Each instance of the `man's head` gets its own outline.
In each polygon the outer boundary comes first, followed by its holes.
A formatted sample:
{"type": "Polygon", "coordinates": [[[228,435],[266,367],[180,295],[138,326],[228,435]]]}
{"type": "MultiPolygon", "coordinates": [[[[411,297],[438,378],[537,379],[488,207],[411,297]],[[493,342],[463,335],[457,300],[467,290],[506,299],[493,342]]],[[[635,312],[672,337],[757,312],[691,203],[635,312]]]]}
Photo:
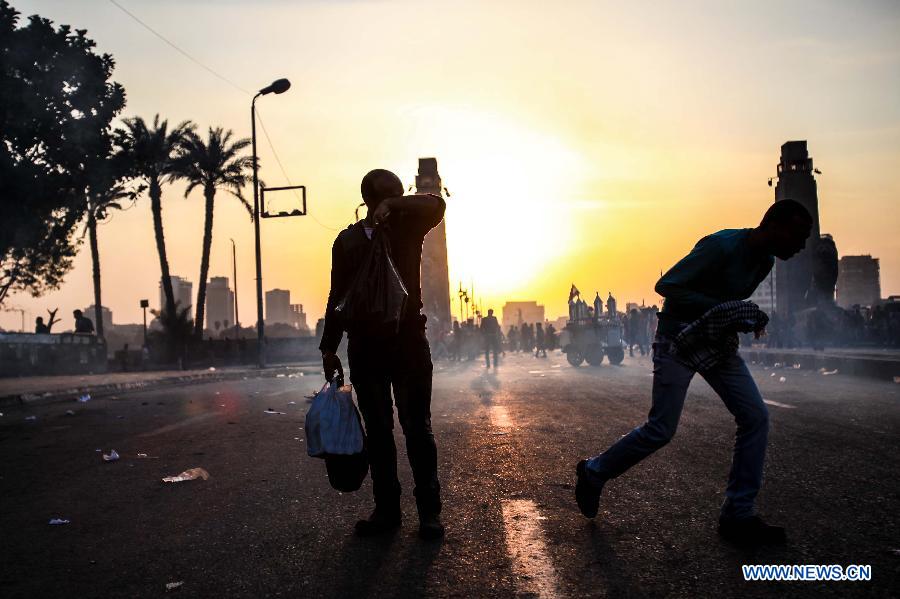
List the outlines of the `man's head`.
{"type": "Polygon", "coordinates": [[[813,220],[808,210],[797,201],[788,199],[777,201],[768,208],[758,228],[763,234],[769,252],[783,260],[789,259],[805,247],[806,241],[812,230],[813,220]]]}
{"type": "Polygon", "coordinates": [[[39,317],[36,318],[36,324],[43,324],[44,321],[43,318],[39,316],[39,317]]]}
{"type": "Polygon", "coordinates": [[[402,196],[404,192],[403,185],[399,177],[390,171],[383,169],[375,169],[366,174],[362,180],[361,185],[361,194],[364,202],[369,210],[376,208],[384,199],[394,197],[402,196]]]}
{"type": "Polygon", "coordinates": [[[73,314],[74,318],[78,319],[82,317],[83,315],[82,311],[77,309],[73,311],[73,314]]]}
{"type": "Polygon", "coordinates": [[[493,316],[494,312],[494,310],[492,309],[488,309],[488,316],[493,316]]]}

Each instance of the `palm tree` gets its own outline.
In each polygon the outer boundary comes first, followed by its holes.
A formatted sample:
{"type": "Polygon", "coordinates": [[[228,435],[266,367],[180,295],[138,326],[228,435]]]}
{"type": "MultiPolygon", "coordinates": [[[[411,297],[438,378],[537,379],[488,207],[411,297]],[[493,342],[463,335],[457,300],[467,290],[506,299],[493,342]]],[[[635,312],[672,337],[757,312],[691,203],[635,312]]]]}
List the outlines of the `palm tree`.
{"type": "Polygon", "coordinates": [[[88,235],[91,254],[93,279],[96,328],[97,337],[103,338],[104,334],[102,314],[101,282],[100,260],[97,231],[98,223],[103,221],[108,215],[111,210],[122,210],[119,200],[129,198],[134,199],[140,191],[131,190],[121,183],[116,182],[96,189],[89,189],[87,200],[87,220],[86,227],[88,235]]]}
{"type": "Polygon", "coordinates": [[[212,236],[215,197],[217,190],[223,189],[239,200],[253,218],[251,206],[243,196],[241,190],[244,185],[251,181],[252,157],[240,154],[250,143],[250,139],[231,140],[233,134],[231,130],[224,131],[221,127],[210,128],[206,142],[191,130],[185,135],[173,167],[173,173],[187,181],[186,198],[196,187],[201,187],[205,198],[205,219],[199,281],[194,323],[194,334],[199,340],[203,335],[206,291],[212,236]]]}
{"type": "Polygon", "coordinates": [[[170,276],[163,229],[161,198],[161,187],[163,183],[170,183],[178,177],[173,168],[173,161],[177,150],[187,134],[193,132],[194,125],[186,120],[169,131],[167,120],[161,120],[157,113],[150,128],[141,117],[125,118],[125,129],[117,129],[115,136],[117,148],[117,159],[123,160],[128,166],[128,173],[131,178],[139,180],[146,184],[149,192],[156,242],[160,263],[162,284],[166,302],[165,311],[173,315],[176,309],[173,289],[170,276]]]}

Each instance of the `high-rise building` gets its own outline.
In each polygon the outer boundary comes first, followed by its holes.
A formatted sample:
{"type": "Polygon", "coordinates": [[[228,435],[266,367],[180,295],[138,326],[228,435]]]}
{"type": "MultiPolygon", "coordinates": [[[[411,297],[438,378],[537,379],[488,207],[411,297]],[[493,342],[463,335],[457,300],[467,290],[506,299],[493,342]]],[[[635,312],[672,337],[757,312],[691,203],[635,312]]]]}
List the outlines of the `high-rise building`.
{"type": "MultiPolygon", "coordinates": [[[[113,324],[113,315],[110,309],[104,306],[101,306],[101,311],[104,329],[107,331],[111,331],[113,324]]],[[[94,321],[96,317],[95,304],[92,304],[82,310],[83,315],[94,321]]]]}
{"type": "Polygon", "coordinates": [[[758,305],[761,310],[772,316],[777,309],[777,277],[776,273],[778,267],[777,263],[769,274],[760,284],[748,300],[758,305]]]}
{"type": "Polygon", "coordinates": [[[524,323],[533,324],[538,322],[543,323],[545,320],[545,307],[539,304],[535,301],[513,301],[511,302],[506,302],[502,308],[502,327],[507,328],[510,326],[518,326],[524,323]]]}
{"type": "MultiPolygon", "coordinates": [[[[192,283],[186,279],[172,274],[171,278],[173,289],[174,299],[179,310],[186,308],[191,308],[193,304],[192,295],[192,283]]],[[[160,309],[164,309],[166,305],[166,299],[161,280],[159,285],[160,309]]]]}
{"type": "Polygon", "coordinates": [[[777,183],[775,187],[775,202],[790,199],[798,202],[808,210],[813,219],[812,230],[804,249],[787,261],[778,261],[776,273],[775,286],[777,290],[777,311],[780,316],[786,317],[799,311],[820,304],[818,294],[812,284],[816,250],[820,243],[820,226],[816,182],[814,176],[813,160],[808,153],[806,140],[802,141],[789,141],[781,146],[781,158],[777,168],[777,183]]]}
{"type": "Polygon", "coordinates": [[[304,311],[302,304],[290,304],[291,320],[290,324],[300,330],[308,333],[309,329],[306,318],[306,314],[304,311]]]}
{"type": "Polygon", "coordinates": [[[265,292],[265,325],[271,325],[279,323],[292,325],[292,317],[289,290],[275,289],[265,292]]]}
{"type": "Polygon", "coordinates": [[[837,304],[843,308],[851,308],[855,305],[866,307],[871,307],[881,302],[880,273],[879,259],[867,254],[857,256],[844,256],[840,258],[838,269],[837,292],[837,304]]]}
{"type": "Polygon", "coordinates": [[[206,329],[213,331],[217,331],[221,329],[226,329],[234,325],[234,294],[229,285],[229,277],[211,277],[207,286],[206,299],[206,329]]]}
{"type": "MultiPolygon", "coordinates": [[[[427,234],[423,245],[421,273],[423,312],[427,317],[429,334],[433,335],[441,331],[449,331],[451,324],[450,292],[445,221],[443,220],[427,234]]],[[[435,158],[420,158],[416,183],[417,192],[442,195],[443,189],[435,158]]]]}

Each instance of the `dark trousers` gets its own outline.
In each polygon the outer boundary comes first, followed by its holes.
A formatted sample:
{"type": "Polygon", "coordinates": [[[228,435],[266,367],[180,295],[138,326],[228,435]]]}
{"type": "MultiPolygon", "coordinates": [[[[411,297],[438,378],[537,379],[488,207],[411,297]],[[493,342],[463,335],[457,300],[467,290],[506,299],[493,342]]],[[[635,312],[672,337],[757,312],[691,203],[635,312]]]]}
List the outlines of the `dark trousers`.
{"type": "Polygon", "coordinates": [[[500,350],[500,343],[499,339],[486,339],[484,345],[484,351],[486,367],[490,369],[491,365],[490,354],[493,353],[494,367],[498,367],[498,354],[500,350]]]}
{"type": "Polygon", "coordinates": [[[440,487],[437,472],[437,451],[431,424],[432,365],[429,346],[422,327],[414,327],[388,339],[376,339],[351,337],[348,344],[350,378],[357,395],[359,407],[365,423],[374,496],[377,509],[392,512],[399,511],[400,485],[397,473],[397,455],[393,432],[393,403],[397,406],[398,419],[405,437],[407,452],[414,479],[416,504],[420,514],[438,514],[441,510],[440,487]]]}

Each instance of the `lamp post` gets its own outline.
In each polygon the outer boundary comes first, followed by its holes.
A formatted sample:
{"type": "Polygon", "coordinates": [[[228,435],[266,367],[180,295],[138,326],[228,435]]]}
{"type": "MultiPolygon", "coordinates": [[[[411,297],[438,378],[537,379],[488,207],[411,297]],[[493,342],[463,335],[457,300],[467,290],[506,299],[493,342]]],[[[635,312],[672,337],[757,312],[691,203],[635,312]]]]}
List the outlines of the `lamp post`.
{"type": "Polygon", "coordinates": [[[240,328],[238,306],[238,287],[236,269],[236,247],[234,239],[230,238],[233,248],[233,269],[234,291],[234,315],[235,333],[238,337],[240,333],[240,328]]]}
{"type": "Polygon", "coordinates": [[[143,298],[140,302],[140,306],[143,312],[143,346],[147,348],[147,324],[146,311],[149,306],[149,300],[143,298]]]}
{"type": "Polygon", "coordinates": [[[252,146],[254,214],[255,255],[257,308],[257,364],[258,368],[264,368],[266,363],[263,312],[260,229],[259,185],[258,180],[258,161],[257,157],[255,105],[256,99],[260,96],[271,93],[282,94],[290,88],[290,81],[283,78],[276,80],[268,86],[260,90],[253,98],[251,104],[251,128],[252,146]]]}

